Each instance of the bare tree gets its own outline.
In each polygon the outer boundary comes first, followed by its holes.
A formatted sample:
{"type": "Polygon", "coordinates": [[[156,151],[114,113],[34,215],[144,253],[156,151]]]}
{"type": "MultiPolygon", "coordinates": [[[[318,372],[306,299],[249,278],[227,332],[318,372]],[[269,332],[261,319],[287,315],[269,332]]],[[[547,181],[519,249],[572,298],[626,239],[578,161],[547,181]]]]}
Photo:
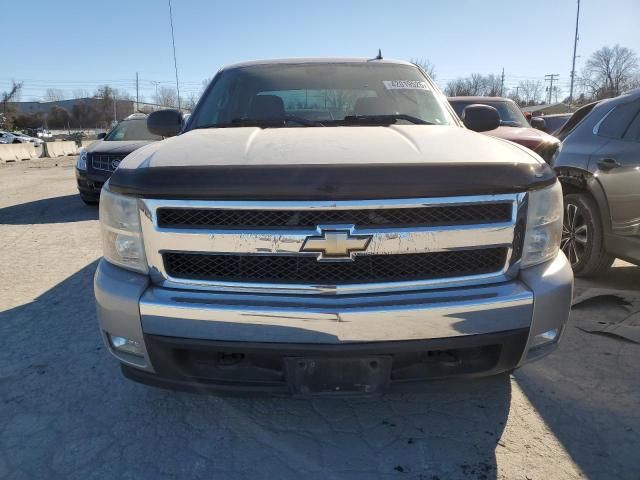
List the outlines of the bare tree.
{"type": "Polygon", "coordinates": [[[157,93],[154,97],[154,102],[159,105],[167,107],[177,107],[178,101],[176,90],[170,87],[164,87],[164,86],[159,89],[157,93]]]}
{"type": "Polygon", "coordinates": [[[192,111],[195,107],[201,95],[191,92],[181,103],[182,106],[188,110],[192,111]]]}
{"type": "Polygon", "coordinates": [[[534,105],[540,102],[541,100],[544,89],[542,81],[538,80],[527,80],[519,82],[518,87],[518,92],[517,96],[520,101],[523,105],[534,105]]]}
{"type": "Polygon", "coordinates": [[[500,76],[491,74],[485,76],[478,73],[474,73],[466,78],[459,78],[448,82],[445,88],[445,93],[449,96],[500,96],[502,87],[500,76]]]}
{"type": "Polygon", "coordinates": [[[20,95],[23,83],[12,81],[12,87],[7,91],[0,94],[0,99],[2,106],[2,113],[0,113],[0,127],[10,130],[13,129],[13,120],[15,109],[10,106],[8,102],[16,101],[20,95]]]}
{"type": "Polygon", "coordinates": [[[638,55],[632,50],[617,44],[613,47],[605,46],[591,55],[586,64],[580,82],[588,95],[595,99],[615,97],[632,87],[638,71],[639,65],[638,55]]]}
{"type": "Polygon", "coordinates": [[[60,101],[65,99],[65,96],[63,90],[55,88],[48,88],[45,92],[44,99],[45,101],[50,102],[60,101]]]}
{"type": "Polygon", "coordinates": [[[482,89],[482,95],[493,97],[502,95],[502,81],[499,75],[490,74],[484,77],[483,76],[482,89]]]}
{"type": "Polygon", "coordinates": [[[20,82],[12,81],[12,87],[7,91],[6,91],[1,94],[1,100],[3,107],[3,112],[7,113],[8,103],[17,100],[21,92],[22,87],[24,83],[20,82]]]}
{"type": "Polygon", "coordinates": [[[431,79],[435,81],[436,77],[436,73],[435,66],[430,60],[422,58],[411,58],[410,62],[419,67],[426,72],[431,79]]]}
{"type": "Polygon", "coordinates": [[[466,79],[459,78],[448,82],[445,88],[445,94],[448,96],[469,96],[475,94],[471,91],[471,87],[466,79]]]}
{"type": "Polygon", "coordinates": [[[84,89],[74,89],[72,92],[72,97],[75,99],[83,98],[87,98],[91,96],[88,90],[84,89]]]}

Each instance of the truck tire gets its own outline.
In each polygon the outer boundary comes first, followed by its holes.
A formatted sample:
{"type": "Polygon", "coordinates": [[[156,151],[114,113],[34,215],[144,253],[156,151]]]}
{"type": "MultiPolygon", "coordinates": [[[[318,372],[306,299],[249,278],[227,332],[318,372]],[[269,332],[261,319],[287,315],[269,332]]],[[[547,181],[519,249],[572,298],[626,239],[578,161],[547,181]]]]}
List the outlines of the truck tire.
{"type": "Polygon", "coordinates": [[[616,258],[607,252],[604,243],[604,233],[599,211],[595,202],[589,195],[577,193],[564,195],[564,220],[562,234],[561,248],[569,260],[576,277],[583,277],[596,276],[605,272],[611,265],[616,258]]]}

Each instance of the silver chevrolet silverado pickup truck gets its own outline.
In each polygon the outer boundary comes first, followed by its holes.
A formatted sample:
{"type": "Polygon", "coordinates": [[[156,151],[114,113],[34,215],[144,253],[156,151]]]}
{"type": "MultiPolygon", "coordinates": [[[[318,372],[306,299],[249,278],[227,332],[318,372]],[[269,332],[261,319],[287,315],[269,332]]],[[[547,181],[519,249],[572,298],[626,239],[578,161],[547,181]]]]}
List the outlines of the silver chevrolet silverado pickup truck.
{"type": "Polygon", "coordinates": [[[248,62],[224,68],[213,79],[185,126],[177,110],[158,111],[148,118],[149,131],[167,138],[127,155],[101,192],[100,213],[104,255],[94,278],[97,312],[103,338],[127,377],[147,384],[196,391],[270,392],[276,394],[366,394],[407,389],[433,379],[487,375],[510,371],[556,347],[570,310],[573,281],[572,270],[559,248],[563,216],[561,187],[551,169],[537,155],[513,143],[473,132],[494,129],[500,120],[494,108],[470,104],[459,119],[422,69],[406,62],[377,59],[296,59],[248,62]]]}

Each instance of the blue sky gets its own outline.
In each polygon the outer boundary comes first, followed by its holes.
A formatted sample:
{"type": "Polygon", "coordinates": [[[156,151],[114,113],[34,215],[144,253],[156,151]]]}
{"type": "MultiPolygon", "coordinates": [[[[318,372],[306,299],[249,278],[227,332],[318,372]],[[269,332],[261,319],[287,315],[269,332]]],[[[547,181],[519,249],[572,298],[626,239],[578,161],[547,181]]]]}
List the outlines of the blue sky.
{"type": "MultiPolygon", "coordinates": [[[[250,59],[301,56],[374,56],[380,46],[384,56],[403,59],[426,58],[435,64],[438,82],[443,86],[447,80],[472,73],[499,73],[504,66],[507,86],[514,86],[523,79],[542,79],[546,73],[559,73],[561,88],[568,84],[574,32],[576,0],[473,0],[333,1],[224,1],[172,0],[181,91],[187,94],[199,91],[203,79],[213,76],[220,66],[250,59]]],[[[4,46],[0,71],[0,91],[4,90],[12,79],[24,81],[22,100],[38,99],[48,87],[63,89],[69,97],[74,89],[85,89],[92,93],[98,85],[106,83],[134,92],[136,70],[140,76],[143,97],[151,99],[155,89],[154,81],[167,86],[175,85],[167,0],[112,0],[101,4],[79,0],[31,0],[27,11],[12,21],[3,22],[2,34],[4,46]]],[[[592,52],[604,45],[621,44],[640,52],[640,0],[582,0],[578,69],[592,52]]]]}

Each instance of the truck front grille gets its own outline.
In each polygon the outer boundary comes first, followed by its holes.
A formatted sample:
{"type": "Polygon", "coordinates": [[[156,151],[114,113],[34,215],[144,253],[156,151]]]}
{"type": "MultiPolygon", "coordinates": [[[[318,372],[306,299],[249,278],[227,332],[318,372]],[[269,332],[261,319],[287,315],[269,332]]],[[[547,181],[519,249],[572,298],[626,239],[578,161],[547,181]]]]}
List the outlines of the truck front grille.
{"type": "Polygon", "coordinates": [[[306,256],[192,254],[169,252],[163,255],[165,268],[170,277],[225,282],[306,283],[337,285],[343,284],[393,282],[421,279],[446,278],[490,273],[501,269],[505,262],[507,254],[507,248],[489,248],[482,249],[397,255],[367,255],[357,256],[353,262],[318,262],[316,258],[306,256]]]}
{"type": "Polygon", "coordinates": [[[240,210],[191,208],[162,208],[158,210],[158,225],[163,228],[195,228],[206,229],[235,228],[239,229],[254,228],[314,228],[318,225],[337,224],[352,224],[358,227],[402,227],[482,224],[510,221],[512,213],[512,204],[507,202],[461,205],[432,206],[416,208],[365,209],[337,210],[269,210],[247,209],[240,210]]]}
{"type": "Polygon", "coordinates": [[[103,154],[89,153],[89,157],[91,166],[94,170],[97,170],[111,172],[115,171],[120,162],[128,155],[127,153],[123,154],[103,154]]]}
{"type": "Polygon", "coordinates": [[[247,201],[143,199],[140,203],[140,217],[151,281],[168,288],[188,288],[273,294],[363,294],[478,284],[505,281],[516,272],[521,251],[526,203],[525,194],[499,194],[485,196],[347,201],[247,201]],[[312,238],[314,247],[308,248],[307,242],[312,238]]]}

